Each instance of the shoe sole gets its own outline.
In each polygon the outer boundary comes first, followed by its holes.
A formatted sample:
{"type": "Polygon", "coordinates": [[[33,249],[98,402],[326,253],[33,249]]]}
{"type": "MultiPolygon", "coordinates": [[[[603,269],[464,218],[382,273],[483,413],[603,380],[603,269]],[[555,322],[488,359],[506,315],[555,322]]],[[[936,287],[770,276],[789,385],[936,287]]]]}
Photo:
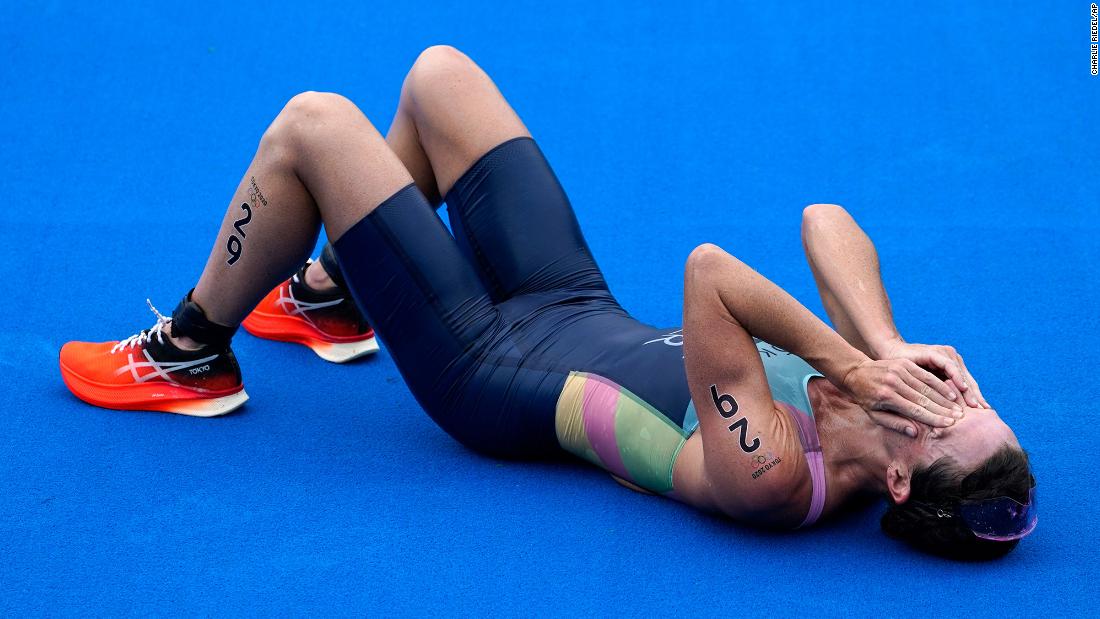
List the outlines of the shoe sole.
{"type": "Polygon", "coordinates": [[[322,359],[335,363],[345,363],[364,356],[375,353],[380,349],[375,336],[364,339],[356,340],[349,338],[345,341],[333,341],[325,339],[323,334],[303,320],[283,315],[274,315],[254,310],[242,323],[242,327],[250,334],[264,339],[301,344],[309,348],[322,359]]]}
{"type": "Polygon", "coordinates": [[[98,407],[119,410],[165,412],[198,417],[215,417],[234,411],[250,399],[242,387],[237,391],[214,396],[176,385],[161,382],[153,383],[138,383],[130,385],[106,385],[84,378],[61,363],[60,368],[65,384],[74,395],[83,401],[98,407]]]}

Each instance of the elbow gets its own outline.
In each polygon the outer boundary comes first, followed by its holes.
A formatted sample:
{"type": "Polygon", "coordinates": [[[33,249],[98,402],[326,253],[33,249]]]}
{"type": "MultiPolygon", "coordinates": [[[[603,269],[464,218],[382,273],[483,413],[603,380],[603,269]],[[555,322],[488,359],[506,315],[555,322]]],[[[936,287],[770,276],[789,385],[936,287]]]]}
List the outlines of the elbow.
{"type": "Polygon", "coordinates": [[[705,243],[696,247],[689,255],[685,267],[685,274],[688,282],[706,277],[721,268],[721,264],[728,258],[728,254],[718,246],[710,243],[705,243]]]}
{"type": "Polygon", "coordinates": [[[850,216],[844,208],[835,204],[812,204],[804,208],[802,216],[802,226],[804,232],[813,230],[829,222],[845,217],[850,218],[850,216]]]}
{"type": "Polygon", "coordinates": [[[851,220],[851,216],[843,207],[833,204],[812,204],[804,208],[802,218],[801,233],[803,248],[813,268],[813,249],[816,240],[820,238],[832,229],[836,229],[839,223],[845,219],[851,220]]]}
{"type": "Polygon", "coordinates": [[[687,264],[689,268],[711,268],[716,263],[729,255],[717,245],[710,243],[705,243],[694,248],[688,257],[687,264]]]}

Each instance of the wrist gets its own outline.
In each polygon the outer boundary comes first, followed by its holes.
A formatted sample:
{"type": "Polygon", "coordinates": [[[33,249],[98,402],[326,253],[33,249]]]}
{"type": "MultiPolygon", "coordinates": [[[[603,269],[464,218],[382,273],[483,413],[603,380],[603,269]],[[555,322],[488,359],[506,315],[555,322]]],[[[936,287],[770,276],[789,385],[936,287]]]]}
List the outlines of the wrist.
{"type": "Polygon", "coordinates": [[[906,344],[899,334],[896,333],[867,342],[874,359],[879,360],[889,357],[897,346],[906,344]]]}
{"type": "Polygon", "coordinates": [[[832,356],[817,369],[831,382],[838,387],[844,386],[850,373],[861,365],[870,360],[866,355],[854,347],[848,345],[842,353],[832,356]]]}

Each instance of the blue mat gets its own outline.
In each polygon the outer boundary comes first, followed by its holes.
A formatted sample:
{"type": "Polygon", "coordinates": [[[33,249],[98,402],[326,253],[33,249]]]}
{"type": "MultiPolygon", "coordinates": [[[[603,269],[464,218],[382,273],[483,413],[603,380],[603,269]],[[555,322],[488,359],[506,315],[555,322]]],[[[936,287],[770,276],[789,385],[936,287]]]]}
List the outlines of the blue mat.
{"type": "Polygon", "coordinates": [[[144,3],[10,3],[0,19],[0,196],[6,291],[0,298],[0,369],[6,397],[0,422],[0,611],[5,615],[261,615],[344,614],[846,616],[1083,614],[1097,603],[1097,458],[1096,388],[1100,183],[1100,79],[1089,74],[1088,3],[888,3],[849,9],[779,5],[585,2],[562,3],[335,3],[323,9],[267,2],[151,9],[144,3]],[[56,372],[57,350],[68,339],[114,339],[152,324],[145,297],[167,311],[197,279],[228,200],[265,126],[291,95],[309,89],[338,91],[354,99],[380,127],[388,126],[403,75],[422,47],[455,44],[487,69],[531,128],[570,194],[594,252],[624,305],[649,323],[679,324],[683,258],[701,241],[722,244],[823,315],[799,245],[799,209],[812,201],[845,204],[877,242],[899,325],[912,341],[956,344],[989,397],[1031,452],[1043,502],[1040,528],[1011,556],[994,564],[964,565],[922,556],[885,538],[876,528],[881,506],[865,506],[803,534],[768,534],[624,490],[602,473],[580,464],[514,464],[480,458],[454,444],[418,409],[386,353],[350,367],[334,367],[301,348],[239,336],[236,345],[252,400],[239,414],[215,420],[98,410],[71,398],[56,372]]]}

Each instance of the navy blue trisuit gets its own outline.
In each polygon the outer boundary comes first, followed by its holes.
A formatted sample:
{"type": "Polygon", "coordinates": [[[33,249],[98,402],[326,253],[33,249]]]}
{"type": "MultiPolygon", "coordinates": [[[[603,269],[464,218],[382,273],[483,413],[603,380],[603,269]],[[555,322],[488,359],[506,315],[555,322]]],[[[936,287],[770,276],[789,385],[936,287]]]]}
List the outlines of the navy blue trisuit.
{"type": "Polygon", "coordinates": [[[478,160],[444,196],[453,236],[415,184],[401,189],[342,235],[333,245],[343,276],[357,302],[390,354],[417,401],[438,425],[464,445],[484,454],[509,458],[537,458],[561,452],[555,429],[555,410],[570,373],[592,373],[620,386],[676,424],[684,426],[686,414],[693,416],[677,326],[658,330],[631,317],[612,296],[583,236],[567,196],[535,141],[523,136],[501,143],[478,160]]]}

